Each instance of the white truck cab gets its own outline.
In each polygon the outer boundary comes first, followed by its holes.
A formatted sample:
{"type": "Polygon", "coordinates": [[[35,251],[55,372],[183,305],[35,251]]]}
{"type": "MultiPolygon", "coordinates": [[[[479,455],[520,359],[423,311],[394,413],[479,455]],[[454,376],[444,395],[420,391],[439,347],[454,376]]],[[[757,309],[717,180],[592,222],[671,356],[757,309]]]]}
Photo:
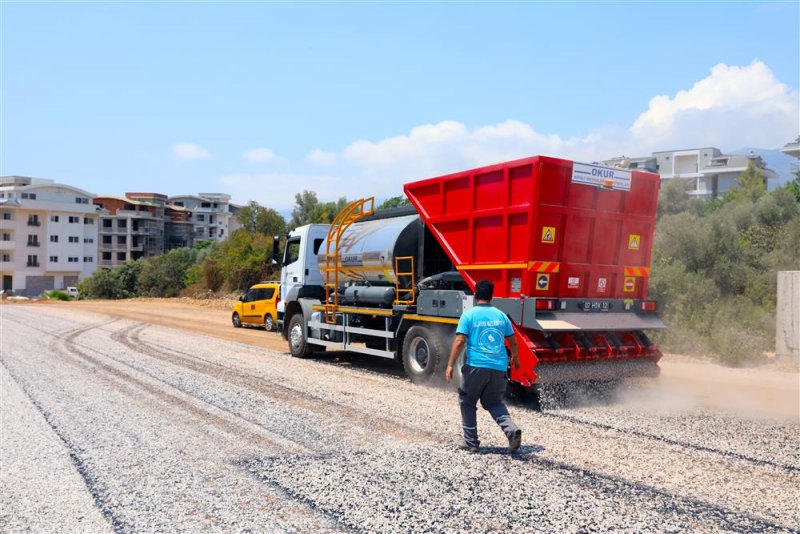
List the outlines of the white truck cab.
{"type": "Polygon", "coordinates": [[[311,224],[297,228],[288,234],[281,266],[281,275],[280,300],[277,308],[279,321],[281,325],[286,312],[286,306],[303,297],[317,297],[321,296],[319,292],[324,285],[324,280],[318,266],[317,255],[326,239],[330,225],[324,224],[311,224]]]}

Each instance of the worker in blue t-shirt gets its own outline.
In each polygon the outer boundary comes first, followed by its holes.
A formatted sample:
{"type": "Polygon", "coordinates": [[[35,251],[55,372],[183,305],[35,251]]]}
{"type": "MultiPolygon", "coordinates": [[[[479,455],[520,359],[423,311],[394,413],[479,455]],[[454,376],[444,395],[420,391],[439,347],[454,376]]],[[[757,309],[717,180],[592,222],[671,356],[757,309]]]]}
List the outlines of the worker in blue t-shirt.
{"type": "Polygon", "coordinates": [[[507,384],[508,356],[505,345],[507,338],[511,351],[511,363],[515,368],[519,367],[518,346],[511,323],[506,314],[491,305],[494,286],[490,280],[481,280],[476,283],[474,298],[476,305],[464,312],[459,321],[445,374],[446,381],[451,382],[453,374],[453,366],[466,344],[466,362],[462,369],[462,383],[458,391],[462,418],[463,440],[459,445],[461,449],[478,452],[480,444],[477,431],[477,403],[480,398],[482,407],[489,412],[508,438],[510,452],[515,452],[521,445],[521,431],[511,418],[503,399],[507,384]]]}

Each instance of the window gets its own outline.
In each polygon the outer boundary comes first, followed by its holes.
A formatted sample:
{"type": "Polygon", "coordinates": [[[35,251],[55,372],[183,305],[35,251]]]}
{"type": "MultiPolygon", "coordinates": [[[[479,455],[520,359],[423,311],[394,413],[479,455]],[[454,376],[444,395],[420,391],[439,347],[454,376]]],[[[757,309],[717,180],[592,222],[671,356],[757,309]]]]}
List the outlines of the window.
{"type": "Polygon", "coordinates": [[[102,260],[106,261],[110,261],[112,259],[111,256],[111,252],[103,252],[102,255],[102,260]]]}
{"type": "Polygon", "coordinates": [[[218,208],[218,203],[213,203],[212,206],[214,208],[218,208]]]}
{"type": "Polygon", "coordinates": [[[8,233],[3,233],[2,236],[2,241],[10,241],[11,239],[11,235],[8,233]]]}
{"type": "Polygon", "coordinates": [[[79,258],[77,257],[68,257],[68,262],[71,263],[77,263],[79,260],[79,258]]]}
{"type": "Polygon", "coordinates": [[[53,263],[57,263],[58,261],[58,256],[50,256],[49,259],[49,261],[53,263]]]}
{"type": "Polygon", "coordinates": [[[198,214],[197,217],[197,221],[205,221],[205,216],[202,214],[198,214]]]}
{"type": "Polygon", "coordinates": [[[28,199],[35,200],[36,198],[36,193],[27,193],[23,192],[22,194],[21,192],[21,198],[24,199],[28,199]]]}
{"type": "Polygon", "coordinates": [[[123,244],[121,245],[127,244],[127,236],[118,236],[117,241],[118,244],[123,244]]]}
{"type": "Polygon", "coordinates": [[[184,203],[182,202],[175,202],[173,203],[175,206],[184,207],[184,203]]]}
{"type": "Polygon", "coordinates": [[[119,228],[127,228],[127,221],[124,219],[120,219],[116,222],[118,223],[117,226],[119,228]]]}
{"type": "Polygon", "coordinates": [[[94,220],[93,218],[85,217],[84,218],[84,224],[94,224],[94,220]]]}
{"type": "Polygon", "coordinates": [[[9,212],[3,212],[2,215],[2,219],[5,220],[12,220],[12,214],[9,212]]]}
{"type": "Polygon", "coordinates": [[[5,262],[9,262],[11,261],[11,257],[10,254],[7,254],[3,253],[0,257],[0,261],[5,262]]]}
{"type": "Polygon", "coordinates": [[[299,257],[300,247],[300,237],[290,239],[286,244],[284,259],[284,266],[288,265],[297,261],[299,257]]]}
{"type": "Polygon", "coordinates": [[[58,235],[50,235],[50,242],[58,243],[58,235]]]}
{"type": "Polygon", "coordinates": [[[59,222],[59,216],[57,215],[51,215],[50,217],[50,221],[53,222],[59,222]]]}
{"type": "Polygon", "coordinates": [[[102,243],[105,244],[112,244],[112,236],[108,235],[104,235],[103,237],[102,235],[102,243]]]}
{"type": "Polygon", "coordinates": [[[69,236],[68,241],[71,243],[79,243],[80,241],[80,240],[79,236],[69,236]]]}
{"type": "Polygon", "coordinates": [[[93,257],[89,256],[83,258],[84,263],[92,263],[93,261],[93,257]]]}
{"type": "Polygon", "coordinates": [[[84,243],[94,243],[94,239],[92,238],[84,238],[84,243]]]}
{"type": "Polygon", "coordinates": [[[324,239],[320,238],[318,238],[314,240],[313,250],[315,256],[318,255],[321,245],[324,241],[324,239]]]}
{"type": "Polygon", "coordinates": [[[39,245],[38,236],[36,235],[32,235],[28,234],[27,245],[30,246],[34,246],[38,247],[39,245]]]}
{"type": "Polygon", "coordinates": [[[124,252],[121,252],[117,253],[117,260],[120,261],[125,261],[126,259],[126,253],[124,252]]]}
{"type": "Polygon", "coordinates": [[[69,216],[69,223],[80,223],[80,217],[76,216],[69,216]]]}
{"type": "Polygon", "coordinates": [[[84,197],[76,197],[74,201],[78,204],[88,204],[88,198],[84,197]]]}
{"type": "Polygon", "coordinates": [[[106,228],[111,228],[113,223],[114,222],[110,219],[103,219],[103,227],[106,228]]]}
{"type": "Polygon", "coordinates": [[[38,256],[36,255],[28,255],[27,258],[27,264],[25,264],[29,267],[38,267],[39,265],[38,260],[38,256]]]}
{"type": "Polygon", "coordinates": [[[209,227],[208,236],[213,238],[214,236],[214,228],[210,228],[209,227]]]}
{"type": "Polygon", "coordinates": [[[27,222],[28,226],[40,226],[40,222],[37,214],[32,214],[28,216],[28,220],[27,222]]]}
{"type": "Polygon", "coordinates": [[[209,208],[211,207],[211,203],[207,202],[201,202],[201,207],[204,208],[209,208]]]}

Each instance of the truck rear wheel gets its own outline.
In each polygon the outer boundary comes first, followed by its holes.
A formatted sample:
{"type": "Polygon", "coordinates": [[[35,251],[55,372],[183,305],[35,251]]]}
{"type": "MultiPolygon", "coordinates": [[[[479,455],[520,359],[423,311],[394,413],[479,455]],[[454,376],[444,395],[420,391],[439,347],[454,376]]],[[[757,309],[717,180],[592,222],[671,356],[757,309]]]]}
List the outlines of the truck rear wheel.
{"type": "Polygon", "coordinates": [[[448,354],[448,348],[445,343],[445,339],[440,330],[424,325],[415,325],[410,328],[406,334],[403,344],[403,365],[407,375],[413,383],[421,384],[433,382],[442,378],[437,375],[444,370],[448,354]]]}
{"type": "Polygon", "coordinates": [[[303,358],[311,355],[312,351],[310,346],[307,341],[306,327],[303,315],[302,313],[296,313],[291,318],[288,328],[288,339],[290,351],[293,357],[303,358]]]}

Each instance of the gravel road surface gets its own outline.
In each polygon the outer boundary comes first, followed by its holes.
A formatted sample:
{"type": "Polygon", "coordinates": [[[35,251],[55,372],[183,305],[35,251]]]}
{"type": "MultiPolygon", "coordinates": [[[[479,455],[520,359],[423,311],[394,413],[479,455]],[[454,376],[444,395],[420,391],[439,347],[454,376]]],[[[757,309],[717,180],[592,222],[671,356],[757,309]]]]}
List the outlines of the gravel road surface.
{"type": "MultiPolygon", "coordinates": [[[[789,409],[771,413],[721,410],[691,399],[662,383],[631,385],[610,402],[583,403],[540,411],[515,403],[510,412],[524,431],[523,447],[516,455],[507,454],[505,439],[485,412],[478,412],[483,451],[474,455],[452,447],[461,426],[454,392],[413,386],[394,365],[367,359],[291,359],[276,335],[257,330],[235,330],[225,323],[224,339],[169,328],[159,316],[130,318],[69,305],[0,305],[0,532],[142,532],[159,531],[402,532],[667,531],[800,532],[800,422],[789,409]],[[281,351],[247,344],[257,336],[281,351]]],[[[215,334],[219,326],[197,312],[195,329],[215,334]]]]}

